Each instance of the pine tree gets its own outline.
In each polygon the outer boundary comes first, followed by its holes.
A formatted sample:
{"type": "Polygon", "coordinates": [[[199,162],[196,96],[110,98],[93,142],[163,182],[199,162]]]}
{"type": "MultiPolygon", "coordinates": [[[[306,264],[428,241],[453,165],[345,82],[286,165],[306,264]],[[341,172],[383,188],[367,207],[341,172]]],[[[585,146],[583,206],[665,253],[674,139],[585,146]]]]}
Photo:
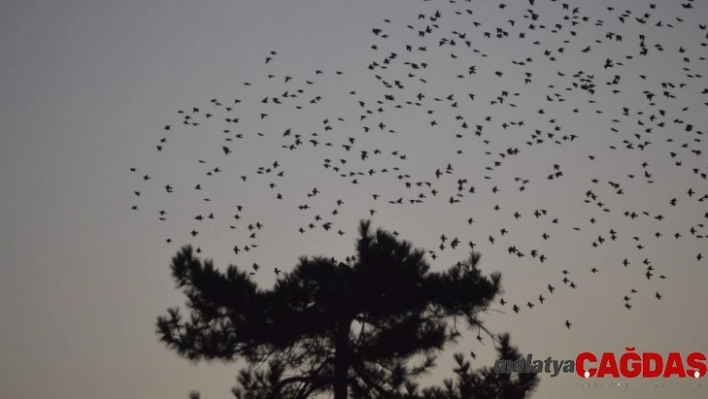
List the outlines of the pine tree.
{"type": "Polygon", "coordinates": [[[167,315],[158,318],[157,332],[162,342],[188,360],[219,360],[230,362],[243,359],[253,366],[268,363],[267,371],[243,370],[238,377],[240,387],[232,391],[238,399],[304,398],[332,391],[335,399],[356,398],[399,398],[417,377],[433,367],[436,356],[445,345],[460,338],[458,326],[463,319],[469,327],[484,328],[477,316],[488,307],[500,290],[501,273],[493,273],[486,278],[477,268],[481,255],[473,252],[467,261],[458,263],[444,272],[430,272],[423,251],[383,230],[371,231],[370,221],[361,221],[355,256],[348,264],[324,257],[302,258],[291,272],[281,274],[271,290],[259,290],[248,273],[232,265],[224,272],[218,271],[210,260],[201,261],[195,257],[191,247],[184,246],[172,260],[172,276],[186,295],[190,318],[183,320],[178,308],[170,308],[167,315]]]}

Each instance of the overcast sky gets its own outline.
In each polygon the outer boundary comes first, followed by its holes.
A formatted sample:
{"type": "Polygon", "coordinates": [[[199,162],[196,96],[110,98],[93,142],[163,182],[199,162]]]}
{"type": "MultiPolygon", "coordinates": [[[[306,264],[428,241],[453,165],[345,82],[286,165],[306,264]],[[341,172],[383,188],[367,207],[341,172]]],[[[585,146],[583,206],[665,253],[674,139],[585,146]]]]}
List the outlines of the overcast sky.
{"type": "MultiPolygon", "coordinates": [[[[192,244],[220,267],[261,265],[254,279],[266,289],[275,281],[274,267],[288,272],[300,255],[345,257],[354,253],[357,223],[365,217],[427,251],[432,270],[442,270],[467,257],[472,242],[481,253],[484,272],[502,271],[504,293],[484,318],[491,331],[511,333],[513,343],[536,358],[573,359],[581,351],[622,353],[627,345],[655,353],[707,351],[708,193],[705,131],[708,124],[708,30],[708,5],[698,2],[650,1],[573,1],[499,2],[291,0],[255,1],[10,1],[0,4],[0,138],[0,253],[4,255],[0,285],[0,396],[7,398],[180,398],[197,389],[206,398],[228,397],[241,364],[191,365],[157,342],[155,318],[186,300],[170,280],[170,259],[182,245],[192,244]]],[[[683,388],[588,389],[576,375],[543,376],[536,398],[700,398],[708,391],[683,388]]],[[[460,344],[441,355],[435,372],[420,381],[424,387],[451,375],[453,352],[478,353],[474,366],[493,366],[494,351],[489,337],[478,343],[470,330],[460,344]]]]}

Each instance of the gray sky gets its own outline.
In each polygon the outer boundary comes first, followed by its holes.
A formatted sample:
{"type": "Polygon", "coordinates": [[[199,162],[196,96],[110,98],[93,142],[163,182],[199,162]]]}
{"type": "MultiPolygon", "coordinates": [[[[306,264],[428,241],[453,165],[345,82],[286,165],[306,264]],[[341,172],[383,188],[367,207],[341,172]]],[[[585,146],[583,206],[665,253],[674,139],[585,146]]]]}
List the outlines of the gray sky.
{"type": "MultiPolygon", "coordinates": [[[[154,333],[156,316],[185,301],[170,279],[169,261],[182,244],[192,243],[222,268],[231,262],[247,269],[255,262],[263,267],[255,278],[266,288],[274,282],[273,267],[288,271],[301,255],[347,256],[353,253],[357,222],[372,214],[374,226],[396,231],[415,245],[436,252],[430,267],[439,271],[466,257],[471,240],[481,252],[484,271],[502,271],[506,305],[496,304],[485,320],[492,331],[509,332],[521,351],[539,358],[572,359],[582,351],[622,353],[627,345],[659,353],[708,351],[706,229],[707,147],[705,143],[708,31],[700,27],[708,18],[706,4],[656,1],[588,2],[553,2],[495,2],[293,0],[184,2],[32,1],[6,1],[0,7],[0,92],[0,187],[0,251],[4,256],[0,293],[0,396],[10,398],[176,398],[198,389],[205,398],[229,397],[239,365],[191,365],[162,346],[154,333]],[[264,226],[252,240],[247,225],[258,221],[264,226]],[[258,247],[235,255],[233,245],[258,247]],[[183,115],[190,115],[199,126],[183,125],[183,115]],[[562,283],[564,269],[577,288],[562,283]],[[277,161],[280,166],[269,173],[257,174],[277,161]],[[640,34],[649,53],[641,56],[640,34]],[[645,258],[654,270],[647,280],[645,258]],[[298,133],[303,143],[290,151],[298,133]],[[456,236],[461,243],[455,250],[449,244],[456,236]],[[514,245],[525,257],[508,253],[514,245]],[[215,219],[193,220],[213,212],[215,219]],[[594,95],[580,86],[594,84],[594,95]],[[440,235],[450,238],[440,250],[440,235]],[[516,147],[519,154],[499,156],[516,147]],[[496,38],[497,27],[509,36],[496,38]],[[531,21],[530,7],[540,19],[531,21]],[[216,166],[222,172],[206,176],[216,166]]],[[[705,397],[705,389],[647,388],[620,390],[579,388],[577,375],[543,376],[536,398],[624,398],[705,397]]],[[[439,382],[451,373],[451,352],[479,353],[475,366],[491,366],[494,352],[488,338],[481,345],[470,330],[461,344],[440,356],[438,368],[421,385],[439,382]]]]}

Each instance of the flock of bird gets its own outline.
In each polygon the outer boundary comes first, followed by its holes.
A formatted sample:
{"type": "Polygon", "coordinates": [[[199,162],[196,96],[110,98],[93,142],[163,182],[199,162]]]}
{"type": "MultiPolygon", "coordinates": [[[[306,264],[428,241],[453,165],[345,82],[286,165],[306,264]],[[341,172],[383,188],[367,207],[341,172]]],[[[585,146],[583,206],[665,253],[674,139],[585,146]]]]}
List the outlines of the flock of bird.
{"type": "MultiPolygon", "coordinates": [[[[638,298],[662,300],[661,284],[675,266],[654,262],[651,249],[679,253],[689,247],[697,267],[705,267],[702,239],[708,238],[708,191],[705,134],[708,88],[700,71],[707,70],[708,32],[694,1],[654,3],[635,1],[631,10],[622,10],[623,2],[586,13],[580,1],[532,0],[520,2],[423,1],[400,20],[385,18],[370,30],[370,58],[350,70],[281,71],[279,51],[269,51],[262,62],[263,80],[246,82],[229,98],[216,98],[178,110],[176,119],[163,127],[155,147],[173,175],[158,178],[141,167],[129,167],[136,177],[133,210],[146,212],[146,220],[180,219],[183,231],[170,230],[165,241],[174,247],[213,234],[233,236],[233,257],[253,260],[252,275],[269,268],[277,275],[287,270],[264,266],[279,243],[259,240],[265,230],[286,230],[296,236],[318,232],[336,240],[353,241],[357,220],[438,214],[447,231],[421,226],[430,236],[429,242],[410,241],[426,248],[430,263],[459,258],[460,251],[502,254],[509,262],[548,279],[542,286],[501,298],[498,305],[516,314],[544,304],[560,288],[572,294],[585,278],[613,270],[625,273],[628,291],[617,294],[618,304],[631,311],[638,298]],[[604,263],[585,258],[568,265],[562,252],[589,251],[604,263]],[[287,220],[268,218],[278,208],[287,211],[287,220]],[[186,203],[173,208],[175,195],[186,203]]],[[[563,324],[569,330],[573,324],[568,318],[563,324]]]]}

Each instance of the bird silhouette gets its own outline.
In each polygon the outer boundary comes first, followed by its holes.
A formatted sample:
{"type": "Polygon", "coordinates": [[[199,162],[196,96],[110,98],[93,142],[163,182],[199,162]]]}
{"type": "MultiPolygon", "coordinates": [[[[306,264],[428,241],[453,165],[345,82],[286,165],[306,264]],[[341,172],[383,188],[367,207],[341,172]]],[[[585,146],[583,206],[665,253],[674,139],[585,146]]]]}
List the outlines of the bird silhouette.
{"type": "MultiPolygon", "coordinates": [[[[528,311],[544,312],[542,290],[571,303],[571,298],[584,301],[599,293],[585,290],[584,279],[619,275],[624,284],[641,287],[641,294],[632,288],[632,303],[661,298],[669,268],[650,260],[658,252],[680,251],[708,237],[704,226],[707,172],[701,115],[708,89],[700,87],[706,25],[690,26],[685,12],[698,12],[699,4],[692,2],[661,5],[676,19],[659,21],[653,5],[632,5],[623,14],[611,7],[576,8],[571,3],[549,2],[542,6],[531,0],[527,3],[502,3],[482,13],[484,4],[441,3],[438,12],[422,10],[407,20],[386,19],[362,31],[370,40],[362,51],[365,66],[350,65],[351,72],[323,66],[293,71],[284,56],[268,50],[257,59],[262,71],[236,87],[236,95],[187,105],[151,129],[150,166],[164,160],[164,170],[154,172],[138,162],[131,168],[131,216],[168,208],[170,228],[168,245],[184,240],[203,242],[223,233],[240,260],[267,265],[277,241],[274,229],[290,232],[292,239],[308,239],[338,249],[354,219],[409,220],[411,231],[418,223],[434,233],[421,233],[436,264],[468,247],[508,258],[510,268],[529,268],[541,278],[525,281],[522,273],[506,273],[514,289],[499,304],[527,302],[528,311]],[[568,267],[562,263],[566,253],[575,253],[579,259],[602,259],[605,269],[582,262],[568,267]],[[232,204],[249,200],[246,208],[232,204]],[[177,177],[182,167],[193,169],[177,177]],[[560,276],[565,285],[554,288],[560,276]]],[[[705,260],[699,251],[696,262],[705,260]]]]}

